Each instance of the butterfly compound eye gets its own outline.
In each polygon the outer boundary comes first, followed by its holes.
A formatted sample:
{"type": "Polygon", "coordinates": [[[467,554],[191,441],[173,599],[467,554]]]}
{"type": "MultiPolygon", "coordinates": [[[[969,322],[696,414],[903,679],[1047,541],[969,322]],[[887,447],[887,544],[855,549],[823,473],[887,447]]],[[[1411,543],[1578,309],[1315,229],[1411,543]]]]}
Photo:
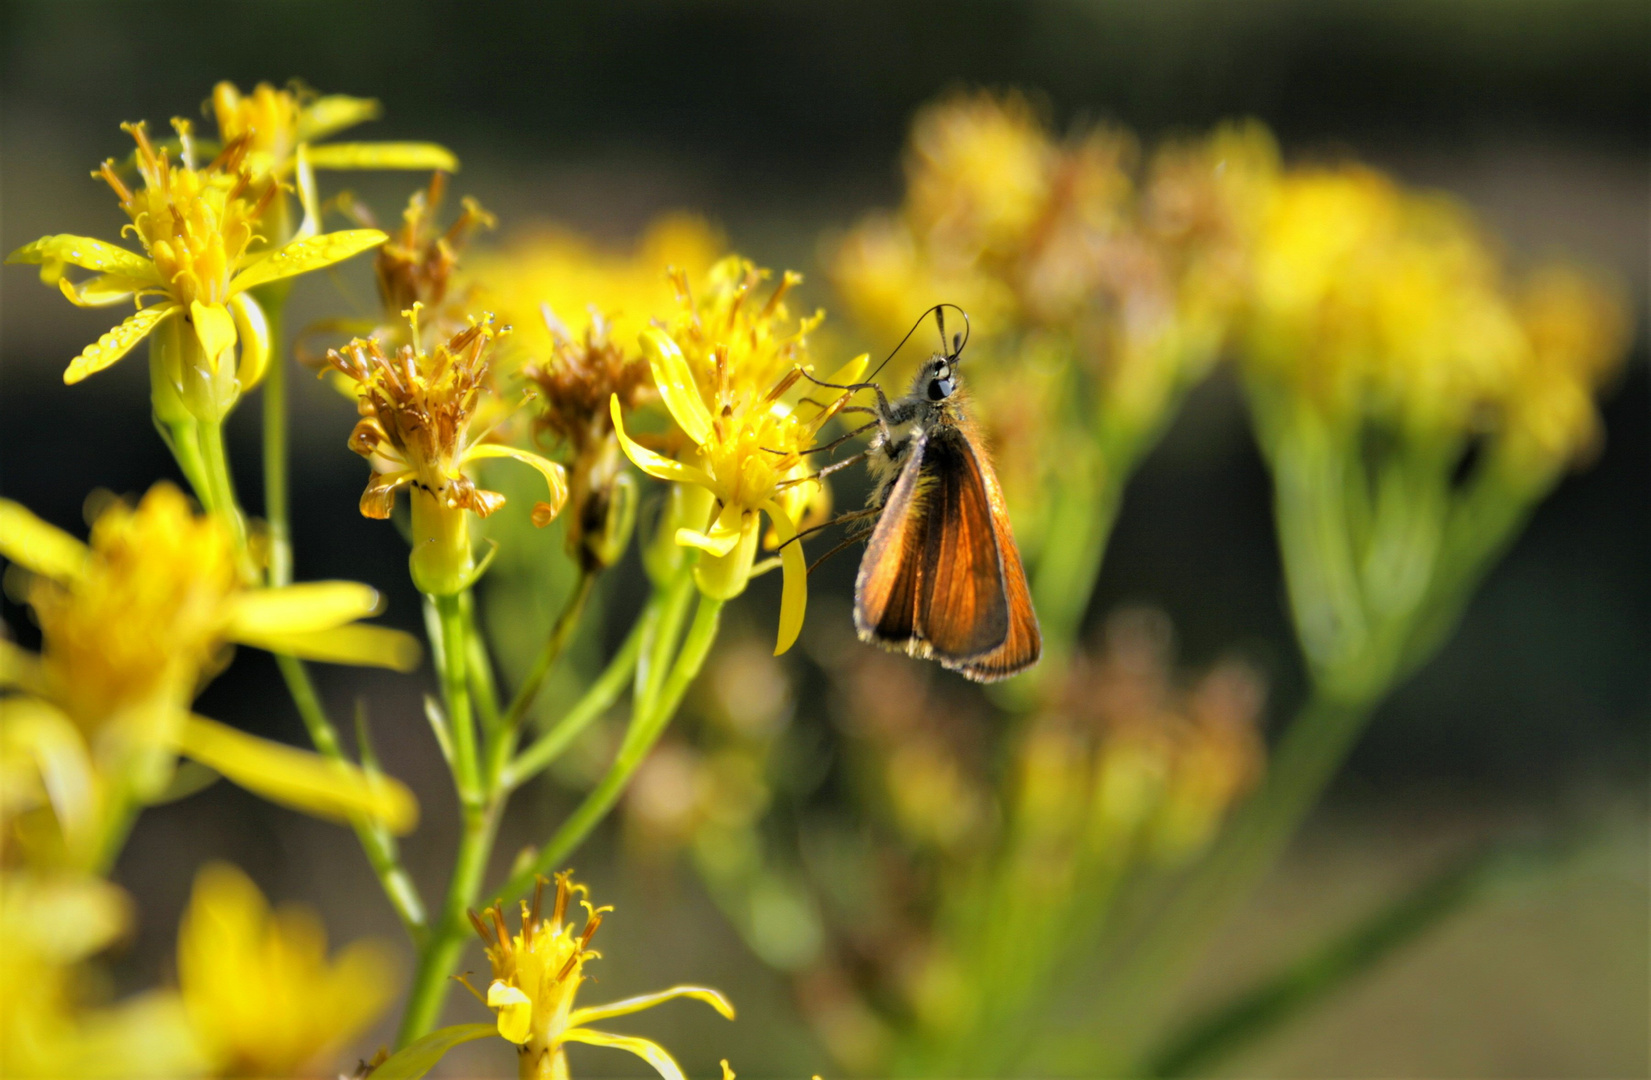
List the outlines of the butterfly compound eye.
{"type": "Polygon", "coordinates": [[[933,379],[928,383],[927,393],[930,400],[937,401],[945,400],[952,394],[955,388],[954,380],[949,376],[933,379]]]}

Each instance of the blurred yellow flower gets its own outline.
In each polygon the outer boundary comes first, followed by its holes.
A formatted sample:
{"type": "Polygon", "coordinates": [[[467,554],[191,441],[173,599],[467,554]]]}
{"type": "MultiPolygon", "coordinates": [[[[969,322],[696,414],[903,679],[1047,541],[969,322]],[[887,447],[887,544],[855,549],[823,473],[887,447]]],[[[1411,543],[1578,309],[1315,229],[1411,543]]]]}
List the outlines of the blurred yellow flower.
{"type": "Polygon", "coordinates": [[[420,655],[416,641],[399,631],[357,624],[383,607],[377,590],[351,582],[320,582],[276,588],[247,588],[238,577],[233,540],[219,518],[195,515],[180,491],[160,483],[134,507],[112,500],[93,525],[89,548],[11,501],[0,500],[0,553],[30,572],[26,595],[43,632],[39,657],[7,645],[0,652],[0,686],[20,692],[0,700],[0,734],[11,761],[33,760],[73,861],[87,866],[107,859],[125,831],[125,807],[158,797],[171,778],[175,755],[181,752],[257,793],[324,817],[375,817],[399,832],[411,827],[417,812],[410,793],[398,784],[282,745],[263,741],[189,712],[190,699],[227,662],[229,645],[240,643],[314,660],[411,670],[420,655]]]}
{"type": "MultiPolygon", "coordinates": [[[[786,397],[808,369],[806,335],[824,318],[822,313],[792,323],[783,295],[802,279],[789,271],[760,307],[752,292],[768,274],[732,255],[713,267],[703,292],[695,298],[684,277],[677,276],[681,312],[666,331],[653,326],[642,332],[642,344],[659,392],[677,426],[690,443],[678,461],[644,447],[625,432],[618,397],[611,399],[615,428],[625,453],[645,474],[707,491],[715,500],[702,526],[697,521],[676,529],[675,543],[702,552],[694,570],[696,583],[705,595],[724,601],[742,593],[753,571],[760,533],[759,514],[766,513],[774,528],[771,542],[780,548],[784,584],[776,655],[789,649],[800,632],[806,604],[807,566],[799,543],[792,542],[804,513],[824,498],[824,488],[803,457],[826,422],[849,401],[841,392],[824,405],[786,397]]],[[[851,383],[864,371],[864,355],[830,376],[829,383],[851,383]]]]}
{"type": "Polygon", "coordinates": [[[504,495],[478,487],[464,469],[478,460],[509,457],[537,469],[548,484],[549,501],[536,503],[531,514],[535,525],[545,526],[561,511],[568,495],[565,468],[534,453],[487,440],[504,410],[490,383],[487,350],[497,335],[488,316],[426,352],[418,330],[419,304],[408,312],[412,342],[388,357],[376,339],[356,339],[343,349],[328,351],[328,363],[354,383],[362,418],[350,435],[349,447],[373,462],[373,471],[359,504],[364,517],[388,519],[398,490],[409,489],[413,540],[410,566],[415,585],[429,595],[454,595],[467,587],[477,575],[466,511],[484,518],[504,505],[504,495]]]}
{"type": "Polygon", "coordinates": [[[385,240],[378,230],[352,230],[298,239],[276,250],[253,251],[256,223],[277,189],[269,184],[255,194],[246,161],[248,141],[233,142],[206,168],[195,168],[190,125],[176,119],[184,164],[175,167],[167,150],[155,150],[142,123],[122,125],[137,141],[137,165],[145,185],[134,193],[119,176],[112,159],[98,172],[118,197],[145,252],[143,256],[96,239],[65,234],[44,237],[11,253],[6,262],[40,264],[42,281],[56,285],[78,306],[104,306],[132,298],[159,297],[88,347],[68,365],[63,381],[73,384],[115,363],[143,339],[151,337],[157,411],[164,417],[176,416],[175,402],[202,420],[221,421],[241,394],[261,379],[271,347],[265,314],[248,290],[340,262],[385,240]],[[99,272],[95,276],[74,285],[63,274],[68,264],[99,272]]]}
{"type": "Polygon", "coordinates": [[[485,996],[473,990],[496,1013],[498,1034],[519,1047],[519,1075],[524,1078],[564,1078],[568,1075],[564,1047],[573,1042],[623,1049],[644,1059],[666,1080],[683,1080],[683,1074],[669,1053],[652,1040],[597,1031],[588,1024],[638,1012],[677,998],[704,1000],[730,1021],[735,1017],[732,1004],[717,990],[694,986],[680,986],[603,1005],[574,1008],[575,997],[585,978],[582,965],[600,955],[587,947],[609,908],[594,908],[582,898],[587,920],[579,933],[567,918],[570,899],[585,888],[571,884],[571,873],[557,874],[554,907],[549,919],[539,916],[544,881],[541,877],[532,905],[521,902],[521,930],[511,935],[499,905],[470,918],[484,943],[493,974],[485,996]]]}
{"type": "Polygon", "coordinates": [[[79,1078],[176,1078],[200,1075],[204,1065],[195,1051],[180,1001],[174,993],[150,992],[109,1007],[85,1001],[81,965],[125,933],[132,923],[128,897],[110,883],[91,877],[49,876],[9,871],[0,873],[0,1023],[0,1075],[17,1080],[79,1078]]]}
{"type": "Polygon", "coordinates": [[[177,971],[180,993],[189,1024],[210,1076],[299,1078],[337,1075],[331,1058],[380,1015],[396,993],[395,963],[387,948],[373,941],[354,942],[329,961],[325,929],[314,912],[296,905],[272,912],[257,886],[235,866],[216,862],[200,870],[177,936],[177,971]]]}
{"type": "Polygon", "coordinates": [[[391,316],[410,309],[416,302],[428,310],[440,311],[448,293],[450,280],[458,264],[458,253],[476,230],[496,228],[496,218],[471,197],[462,198],[460,215],[444,230],[439,230],[437,218],[446,190],[446,174],[436,171],[426,189],[413,192],[404,211],[402,225],[376,253],[374,267],[383,310],[391,316]]]}
{"type": "Polygon", "coordinates": [[[251,93],[243,95],[233,83],[225,80],[214,87],[210,101],[223,145],[246,138],[255,169],[281,177],[293,170],[300,145],[306,148],[309,166],[324,169],[400,169],[457,171],[458,159],[438,144],[418,142],[384,142],[315,144],[347,128],[379,117],[381,109],[377,100],[338,95],[321,96],[301,86],[279,91],[268,83],[259,83],[251,93]]]}
{"type": "Polygon", "coordinates": [[[638,333],[654,319],[668,317],[677,310],[676,296],[666,272],[674,268],[693,280],[700,280],[723,251],[722,237],[704,218],[685,214],[668,214],[654,220],[630,251],[613,251],[561,227],[545,226],[519,231],[500,249],[475,252],[467,258],[462,283],[475,288],[478,301],[516,330],[505,346],[503,362],[512,373],[529,360],[541,361],[552,353],[558,340],[579,341],[598,321],[606,328],[605,337],[633,356],[638,333]]]}
{"type": "Polygon", "coordinates": [[[1593,396],[1621,367],[1631,332],[1627,307],[1616,284],[1572,267],[1557,264],[1539,269],[1523,283],[1514,302],[1528,345],[1506,395],[1507,437],[1515,467],[1532,466],[1540,470],[1583,457],[1596,450],[1603,434],[1593,396]]]}

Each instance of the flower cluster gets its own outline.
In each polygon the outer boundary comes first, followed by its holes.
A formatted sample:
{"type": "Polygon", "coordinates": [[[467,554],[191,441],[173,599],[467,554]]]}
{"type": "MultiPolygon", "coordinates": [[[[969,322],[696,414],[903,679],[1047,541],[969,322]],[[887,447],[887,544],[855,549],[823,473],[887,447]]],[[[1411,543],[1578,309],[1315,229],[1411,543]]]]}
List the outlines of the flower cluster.
{"type": "Polygon", "coordinates": [[[223,667],[234,642],[334,663],[373,665],[408,671],[418,662],[418,644],[399,631],[357,624],[383,607],[377,591],[351,582],[322,582],[271,589],[245,587],[238,575],[231,539],[218,517],[196,516],[176,488],[158,484],[134,507],[112,500],[96,519],[89,547],[8,501],[0,501],[0,552],[30,573],[26,594],[42,630],[43,648],[38,657],[0,642],[4,684],[17,692],[0,700],[3,712],[8,786],[5,846],[18,843],[34,861],[90,868],[104,864],[121,840],[131,808],[159,798],[170,782],[180,753],[270,798],[337,819],[367,814],[402,832],[412,826],[417,810],[402,785],[239,732],[188,711],[193,696],[223,667]],[[47,829],[36,811],[51,815],[47,829]]]}
{"type": "Polygon", "coordinates": [[[837,245],[829,263],[832,280],[856,321],[881,340],[898,340],[916,312],[942,299],[963,306],[977,325],[989,326],[969,375],[979,414],[994,446],[1021,546],[1035,558],[1055,512],[1050,501],[1067,480],[1084,488],[1089,502],[1120,484],[1185,392],[1215,361],[1243,292],[1256,211],[1278,171],[1277,150],[1259,125],[1222,126],[1206,138],[1167,143],[1142,167],[1134,138],[1120,130],[1094,126],[1061,139],[1024,95],[958,94],[920,111],[908,140],[906,199],[896,214],[870,214],[837,245]],[[1087,463],[1096,442],[1104,445],[1099,463],[1087,463]]]}
{"type": "MultiPolygon", "coordinates": [[[[760,534],[759,514],[769,516],[785,579],[776,654],[788,650],[800,632],[806,601],[806,561],[794,537],[805,514],[824,506],[825,489],[804,460],[823,425],[849,401],[843,393],[822,404],[794,389],[810,369],[806,339],[823,315],[792,320],[783,298],[802,278],[788,272],[765,298],[756,292],[768,273],[732,255],[714,266],[697,294],[682,273],[675,276],[681,312],[664,327],[643,330],[642,343],[659,393],[686,442],[672,458],[645,447],[625,431],[617,395],[612,402],[615,427],[625,452],[643,472],[697,493],[680,504],[674,542],[702,552],[693,574],[702,593],[719,600],[740,595],[753,572],[760,534]]],[[[824,380],[838,385],[855,381],[868,358],[861,356],[824,380]]]]}
{"type": "Polygon", "coordinates": [[[246,160],[251,137],[234,140],[208,165],[197,169],[192,160],[193,137],[188,123],[175,120],[184,160],[176,165],[167,149],[156,150],[142,123],[125,125],[137,143],[137,163],[144,185],[134,192],[108,160],[100,171],[132,221],[131,228],[145,250],[143,256],[86,236],[47,236],[12,253],[6,261],[41,264],[43,280],[58,285],[70,300],[82,306],[103,306],[131,299],[158,298],[82,351],[65,370],[64,382],[75,383],[115,363],[143,339],[153,337],[152,360],[157,416],[180,419],[184,411],[204,421],[219,421],[262,375],[271,350],[265,316],[251,289],[339,262],[384,241],[385,235],[375,230],[354,230],[302,238],[274,250],[254,250],[259,220],[277,193],[273,185],[257,185],[246,160]],[[99,272],[93,277],[72,285],[63,274],[67,264],[99,272]]]}

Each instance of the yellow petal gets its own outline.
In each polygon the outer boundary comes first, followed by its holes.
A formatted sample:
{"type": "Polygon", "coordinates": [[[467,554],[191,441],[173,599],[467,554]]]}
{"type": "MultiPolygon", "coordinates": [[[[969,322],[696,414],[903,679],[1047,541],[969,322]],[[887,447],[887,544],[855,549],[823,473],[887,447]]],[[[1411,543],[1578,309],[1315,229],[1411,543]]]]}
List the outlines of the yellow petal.
{"type": "Polygon", "coordinates": [[[463,1024],[438,1029],[412,1042],[372,1070],[373,1080],[421,1080],[450,1049],[466,1042],[493,1036],[498,1032],[494,1024],[463,1024]]]}
{"type": "Polygon", "coordinates": [[[685,1080],[681,1069],[667,1051],[657,1043],[640,1037],[616,1035],[585,1028],[571,1028],[563,1033],[562,1040],[621,1049],[634,1054],[648,1062],[664,1080],[685,1080]]]}
{"type": "Polygon", "coordinates": [[[795,542],[796,528],[786,510],[775,500],[764,505],[781,545],[780,549],[783,575],[781,608],[775,656],[781,655],[792,647],[800,633],[806,609],[807,591],[807,565],[800,540],[795,542]]]}
{"type": "Polygon", "coordinates": [[[416,638],[401,631],[386,627],[351,624],[330,629],[306,631],[243,631],[233,636],[235,641],[282,655],[341,665],[380,667],[406,673],[417,669],[421,656],[421,648],[416,638]]]}
{"type": "Polygon", "coordinates": [[[749,513],[742,516],[742,525],[738,544],[722,557],[700,557],[694,565],[694,580],[701,593],[714,599],[729,600],[743,593],[750,578],[760,535],[759,514],[749,513]]]}
{"type": "Polygon", "coordinates": [[[511,458],[533,467],[545,478],[549,492],[549,500],[536,505],[533,512],[533,523],[540,527],[547,525],[560,513],[568,498],[568,491],[566,470],[562,465],[550,461],[537,454],[502,444],[485,443],[472,446],[464,455],[464,460],[495,458],[511,458]]]}
{"type": "Polygon", "coordinates": [[[635,465],[645,473],[659,479],[710,488],[714,483],[711,477],[700,469],[680,463],[657,453],[633,441],[625,431],[618,396],[613,394],[610,399],[610,408],[616,434],[625,453],[635,465]]]}
{"type": "Polygon", "coordinates": [[[64,383],[72,385],[118,361],[164,320],[181,310],[180,304],[162,303],[140,310],[87,347],[71,361],[64,374],[64,383]]]}
{"type": "Polygon", "coordinates": [[[232,349],[238,340],[234,320],[226,306],[221,304],[208,305],[195,300],[191,305],[191,322],[207,358],[216,371],[226,351],[232,349]]]}
{"type": "Polygon", "coordinates": [[[418,142],[369,142],[365,143],[340,143],[308,147],[308,159],[312,168],[343,170],[374,169],[394,169],[458,171],[460,162],[452,152],[437,144],[418,142]]]}
{"type": "Polygon", "coordinates": [[[744,514],[737,505],[724,506],[708,534],[687,528],[679,528],[673,537],[679,545],[696,548],[717,557],[725,556],[739,543],[745,528],[744,514]]]}
{"type": "Polygon", "coordinates": [[[123,275],[110,273],[98,275],[78,283],[72,283],[66,277],[58,279],[59,289],[70,302],[81,307],[95,307],[108,306],[130,298],[138,291],[152,287],[152,283],[123,275]]]}
{"type": "Polygon", "coordinates": [[[533,1006],[532,1000],[518,988],[501,980],[494,980],[489,987],[487,995],[487,1005],[497,1011],[497,1030],[501,1036],[518,1045],[526,1043],[531,1033],[533,1006]]]}
{"type": "Polygon", "coordinates": [[[684,985],[657,992],[633,997],[603,1005],[579,1008],[572,1011],[568,1020],[569,1026],[580,1027],[590,1023],[645,1010],[670,1000],[688,998],[704,1001],[709,1004],[728,1020],[735,1020],[735,1011],[730,1001],[721,992],[711,988],[684,985]]]}
{"type": "Polygon", "coordinates": [[[334,820],[350,820],[363,817],[380,822],[394,834],[409,832],[417,822],[418,806],[409,790],[393,778],[367,775],[355,766],[247,734],[202,716],[189,715],[179,736],[179,752],[213,769],[239,785],[270,800],[316,816],[334,820]]]}
{"type": "Polygon", "coordinates": [[[271,253],[239,273],[230,283],[231,292],[240,292],[271,282],[325,267],[344,260],[381,244],[387,239],[387,235],[375,228],[340,231],[296,240],[271,253]]]}
{"type": "Polygon", "coordinates": [[[46,266],[69,264],[103,273],[116,274],[141,281],[146,285],[161,285],[152,261],[141,255],[101,240],[69,234],[45,236],[12,252],[4,261],[9,264],[39,264],[46,266]]]}
{"type": "Polygon", "coordinates": [[[45,693],[45,681],[39,658],[34,654],[5,639],[0,637],[0,689],[15,689],[32,694],[45,693]]]}
{"type": "Polygon", "coordinates": [[[297,119],[295,135],[298,142],[307,143],[324,138],[339,131],[377,118],[382,113],[378,100],[341,95],[327,95],[314,100],[300,111],[297,119]]]}
{"type": "Polygon", "coordinates": [[[249,293],[238,293],[231,298],[228,305],[241,346],[236,378],[244,392],[260,382],[267,367],[271,351],[271,343],[267,320],[263,309],[249,293]]]}
{"type": "Polygon", "coordinates": [[[71,850],[89,851],[97,816],[97,795],[93,766],[85,740],[73,722],[55,707],[37,699],[18,696],[0,700],[0,752],[6,757],[20,754],[33,762],[65,840],[71,850]]]}
{"type": "Polygon", "coordinates": [[[20,504],[0,498],[0,555],[35,573],[59,581],[73,580],[83,574],[90,551],[87,546],[66,532],[42,520],[20,504]]]}
{"type": "Polygon", "coordinates": [[[704,445],[712,435],[712,419],[705,405],[692,371],[680,349],[671,337],[657,328],[651,326],[640,333],[640,344],[648,360],[659,391],[674,419],[696,445],[704,445]]]}
{"type": "Polygon", "coordinates": [[[377,590],[365,584],[343,581],[323,581],[247,591],[237,598],[228,631],[231,638],[246,633],[274,632],[281,633],[328,629],[381,613],[384,608],[383,598],[377,590]]]}
{"type": "Polygon", "coordinates": [[[862,353],[834,372],[826,381],[838,385],[851,385],[858,382],[863,374],[869,362],[870,353],[862,353]]]}

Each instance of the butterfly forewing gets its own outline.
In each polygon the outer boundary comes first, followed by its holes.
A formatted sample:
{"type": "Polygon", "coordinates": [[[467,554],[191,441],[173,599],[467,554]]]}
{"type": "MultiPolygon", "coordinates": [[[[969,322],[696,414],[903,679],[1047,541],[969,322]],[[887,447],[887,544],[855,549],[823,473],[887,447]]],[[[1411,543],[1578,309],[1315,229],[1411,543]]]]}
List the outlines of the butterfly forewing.
{"type": "Polygon", "coordinates": [[[1022,563],[1015,543],[1005,501],[993,469],[972,439],[960,437],[959,442],[967,459],[967,470],[983,492],[988,504],[994,542],[1001,560],[1005,599],[1008,615],[1007,635],[1000,646],[988,655],[958,669],[967,676],[978,681],[995,681],[1015,674],[1035,664],[1041,656],[1041,634],[1022,563]]]}
{"type": "Polygon", "coordinates": [[[1000,648],[1009,637],[1010,621],[1001,545],[995,533],[991,506],[978,461],[963,432],[948,425],[937,429],[928,439],[921,477],[927,520],[918,603],[918,628],[937,658],[951,666],[981,658],[1000,648]]]}

